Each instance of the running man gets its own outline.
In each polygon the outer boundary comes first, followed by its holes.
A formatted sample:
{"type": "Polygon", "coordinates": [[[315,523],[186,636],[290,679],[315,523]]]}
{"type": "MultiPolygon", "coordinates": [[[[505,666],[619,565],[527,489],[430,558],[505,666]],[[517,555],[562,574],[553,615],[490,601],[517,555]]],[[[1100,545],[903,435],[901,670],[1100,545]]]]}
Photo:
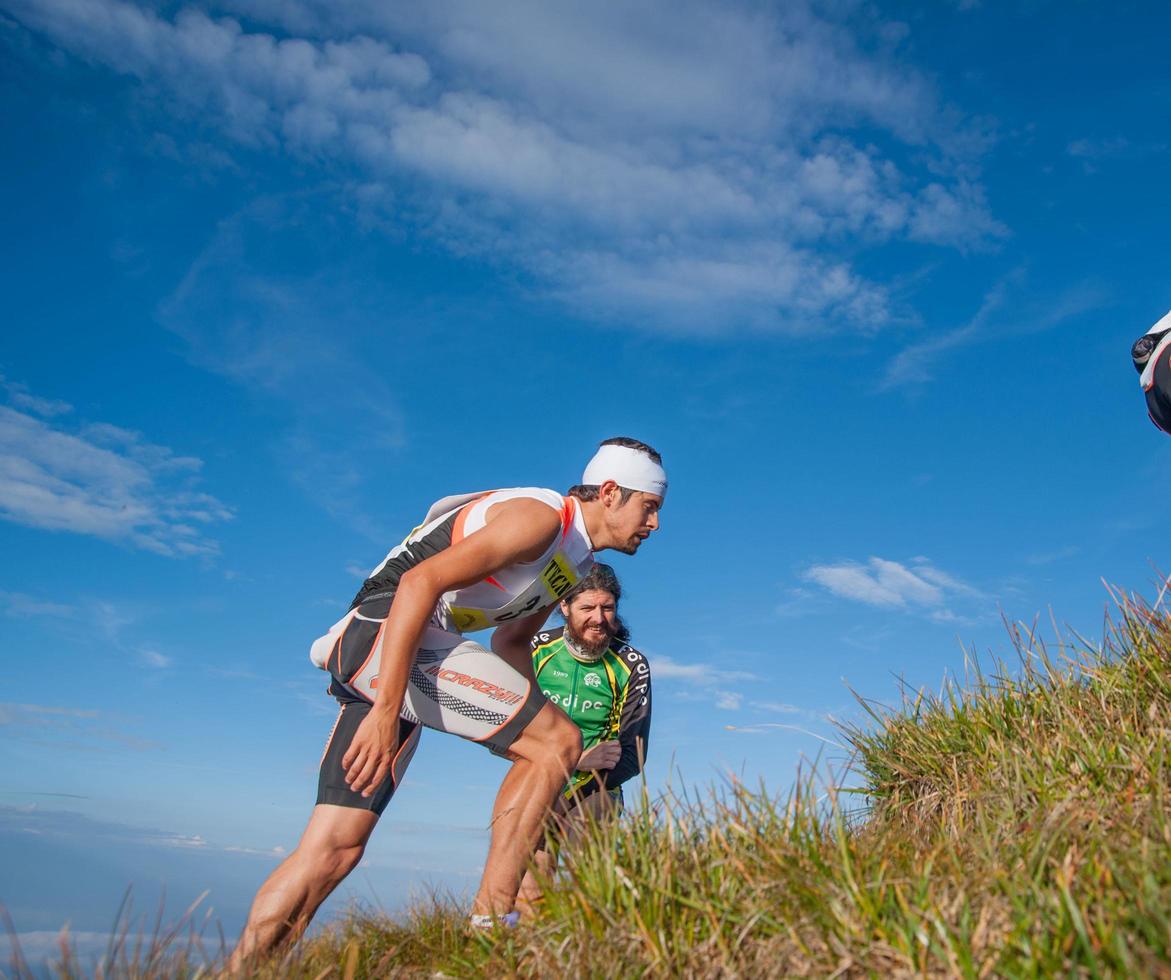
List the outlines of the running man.
{"type": "MultiPolygon", "coordinates": [[[[573,775],[552,810],[550,827],[563,846],[572,847],[590,822],[614,817],[623,809],[622,784],[640,772],[646,757],[651,717],[651,677],[647,659],[627,642],[630,634],[617,612],[622,589],[612,568],[598,562],[559,603],[565,627],[541,632],[533,638],[532,666],[543,695],[566,712],[582,734],[583,750],[573,775]]],[[[529,872],[523,881],[516,905],[524,911],[532,907],[541,896],[538,876],[529,872]]],[[[554,860],[542,843],[533,857],[538,872],[547,877],[553,870],[554,860]]]]}
{"type": "Polygon", "coordinates": [[[230,965],[233,970],[303,933],[321,903],[358,863],[374,826],[401,781],[424,725],[478,742],[513,761],[495,800],[488,857],[472,910],[474,923],[486,924],[511,914],[525,867],[539,841],[546,815],[581,754],[581,733],[561,710],[546,702],[533,678],[529,642],[555,604],[592,568],[594,552],[612,548],[632,555],[657,527],[667,482],[659,454],[636,439],[618,438],[605,441],[566,496],[535,487],[445,497],[365,581],[346,616],[312,646],[311,660],[331,674],[330,691],[342,705],[320,765],[317,803],[297,848],[260,887],[230,965]],[[489,650],[461,634],[494,627],[489,650]]]}
{"type": "Polygon", "coordinates": [[[1145,395],[1149,415],[1153,423],[1163,431],[1171,434],[1171,313],[1168,313],[1132,346],[1132,358],[1135,368],[1140,374],[1140,383],[1145,395]]]}

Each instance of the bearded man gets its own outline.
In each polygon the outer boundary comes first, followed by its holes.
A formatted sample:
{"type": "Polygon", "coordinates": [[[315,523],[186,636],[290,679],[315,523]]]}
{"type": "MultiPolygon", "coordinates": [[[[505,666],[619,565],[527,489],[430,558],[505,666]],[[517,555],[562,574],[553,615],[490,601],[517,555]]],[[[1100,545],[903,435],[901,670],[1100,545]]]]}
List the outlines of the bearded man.
{"type": "MultiPolygon", "coordinates": [[[[571,847],[590,823],[615,817],[623,806],[622,784],[641,772],[646,757],[651,717],[651,684],[649,664],[643,654],[628,644],[629,632],[617,612],[622,589],[612,567],[597,563],[559,603],[565,627],[538,633],[533,639],[532,667],[542,692],[549,702],[561,708],[581,731],[583,750],[574,771],[552,811],[549,831],[562,847],[571,847]]],[[[530,870],[522,884],[516,907],[530,909],[541,895],[538,878],[552,872],[554,860],[544,846],[533,857],[538,876],[530,870]]]]}

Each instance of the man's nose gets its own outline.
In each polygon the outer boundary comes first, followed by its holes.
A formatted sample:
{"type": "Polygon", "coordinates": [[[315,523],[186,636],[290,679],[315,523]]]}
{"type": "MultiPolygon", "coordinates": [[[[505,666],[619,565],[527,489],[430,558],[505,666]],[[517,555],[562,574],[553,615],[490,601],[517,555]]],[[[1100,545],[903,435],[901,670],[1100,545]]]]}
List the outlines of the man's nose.
{"type": "Polygon", "coordinates": [[[653,531],[658,529],[659,525],[659,515],[658,511],[653,511],[649,516],[647,522],[648,527],[653,531]]]}

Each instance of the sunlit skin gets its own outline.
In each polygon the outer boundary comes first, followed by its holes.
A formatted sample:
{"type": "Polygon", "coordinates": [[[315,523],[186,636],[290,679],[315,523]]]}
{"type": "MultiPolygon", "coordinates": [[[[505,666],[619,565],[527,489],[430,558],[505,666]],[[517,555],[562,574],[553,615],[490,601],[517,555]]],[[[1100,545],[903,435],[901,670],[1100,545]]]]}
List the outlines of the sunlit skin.
{"type": "Polygon", "coordinates": [[[596,654],[606,647],[616,634],[618,629],[617,604],[612,594],[603,590],[589,590],[576,595],[571,604],[561,601],[560,607],[565,623],[566,633],[573,642],[588,653],[596,654]]]}
{"type": "MultiPolygon", "coordinates": [[[[659,528],[662,499],[659,495],[636,490],[625,503],[621,502],[622,489],[610,480],[601,486],[599,498],[605,506],[602,515],[605,522],[605,546],[631,555],[635,554],[641,545],[651,533],[659,528]]],[[[591,530],[591,537],[598,543],[591,530]]]]}

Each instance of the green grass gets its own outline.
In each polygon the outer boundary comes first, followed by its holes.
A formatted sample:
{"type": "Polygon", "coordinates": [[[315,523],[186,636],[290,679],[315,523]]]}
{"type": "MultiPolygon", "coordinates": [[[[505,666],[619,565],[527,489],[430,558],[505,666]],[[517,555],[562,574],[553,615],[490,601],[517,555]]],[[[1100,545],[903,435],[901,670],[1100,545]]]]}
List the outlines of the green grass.
{"type": "MultiPolygon", "coordinates": [[[[1166,766],[1171,735],[1171,623],[1165,614],[1126,599],[1101,648],[1082,642],[1047,651],[1030,631],[1013,628],[1016,658],[933,694],[908,692],[899,706],[883,709],[859,698],[870,715],[866,726],[841,729],[855,756],[843,780],[814,772],[799,774],[795,790],[782,799],[732,782],[701,799],[679,795],[660,800],[591,838],[553,884],[540,914],[515,930],[476,935],[463,929],[461,910],[439,903],[398,922],[358,912],[255,971],[257,977],[467,976],[688,977],[774,976],[1171,977],[1171,827],[1166,766]]],[[[211,971],[173,963],[168,975],[211,971]]]]}

